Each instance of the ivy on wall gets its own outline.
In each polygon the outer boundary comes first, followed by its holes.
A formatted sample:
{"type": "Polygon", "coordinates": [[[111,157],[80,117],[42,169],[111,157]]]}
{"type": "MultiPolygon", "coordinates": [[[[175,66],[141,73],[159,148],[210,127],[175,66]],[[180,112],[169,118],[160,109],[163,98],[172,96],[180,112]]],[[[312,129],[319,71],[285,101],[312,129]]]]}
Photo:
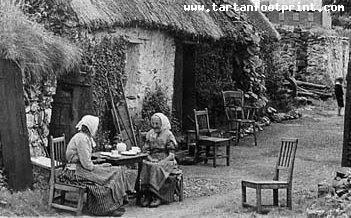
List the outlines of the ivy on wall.
{"type": "Polygon", "coordinates": [[[126,79],[125,70],[125,62],[126,58],[125,51],[127,42],[123,38],[106,35],[100,38],[96,38],[88,39],[90,38],[81,39],[81,47],[83,48],[84,52],[81,69],[81,71],[89,74],[92,79],[93,93],[93,108],[95,115],[99,116],[101,119],[100,131],[98,133],[98,140],[106,140],[106,137],[112,138],[114,134],[107,134],[106,131],[114,129],[112,116],[109,110],[111,107],[111,99],[110,90],[115,103],[119,101],[122,97],[122,84],[124,84],[126,79]]]}
{"type": "Polygon", "coordinates": [[[234,90],[240,90],[244,91],[246,104],[262,107],[267,103],[267,99],[265,96],[266,89],[264,85],[264,72],[262,68],[262,59],[258,56],[259,48],[259,39],[248,38],[247,44],[239,44],[235,42],[228,41],[224,41],[214,44],[208,44],[197,46],[196,51],[195,64],[196,86],[196,91],[197,107],[202,108],[209,108],[212,117],[218,118],[212,122],[218,121],[216,124],[220,124],[225,121],[223,103],[221,91],[234,90]]]}
{"type": "Polygon", "coordinates": [[[26,0],[22,10],[34,20],[44,25],[45,28],[76,43],[83,51],[82,64],[79,71],[87,76],[84,77],[91,79],[93,98],[93,113],[101,118],[99,128],[97,135],[97,143],[101,142],[106,143],[107,138],[111,138],[113,134],[107,130],[114,129],[111,114],[108,110],[111,108],[111,100],[107,83],[108,79],[111,92],[114,97],[114,101],[118,102],[122,95],[121,84],[125,82],[125,55],[126,41],[119,37],[113,37],[107,33],[98,37],[89,36],[89,29],[85,29],[79,26],[78,19],[75,14],[67,4],[63,1],[59,3],[55,0],[49,0],[45,1],[37,0],[26,0]]]}

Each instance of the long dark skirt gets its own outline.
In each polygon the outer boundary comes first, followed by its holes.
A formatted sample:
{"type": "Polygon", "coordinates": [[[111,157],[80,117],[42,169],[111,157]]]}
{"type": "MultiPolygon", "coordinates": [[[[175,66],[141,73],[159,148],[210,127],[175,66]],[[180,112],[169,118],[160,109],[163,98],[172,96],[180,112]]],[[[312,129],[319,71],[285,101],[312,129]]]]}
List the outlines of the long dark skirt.
{"type": "Polygon", "coordinates": [[[344,107],[344,103],[343,96],[337,96],[336,98],[338,107],[344,107]]]}
{"type": "MultiPolygon", "coordinates": [[[[121,200],[117,200],[113,195],[110,187],[97,184],[82,177],[76,175],[75,171],[66,169],[58,176],[59,181],[65,183],[83,186],[87,186],[87,208],[90,213],[96,215],[105,215],[119,208],[123,205],[123,200],[127,201],[127,195],[122,196],[121,200]]],[[[112,178],[110,182],[113,183],[120,183],[120,178],[112,178]]]]}
{"type": "Polygon", "coordinates": [[[177,171],[178,171],[177,166],[173,162],[169,162],[161,164],[157,163],[153,163],[146,161],[143,164],[141,175],[141,188],[142,192],[146,195],[152,193],[162,200],[162,203],[170,203],[174,201],[174,195],[176,191],[177,185],[177,177],[170,174],[177,171]]]}

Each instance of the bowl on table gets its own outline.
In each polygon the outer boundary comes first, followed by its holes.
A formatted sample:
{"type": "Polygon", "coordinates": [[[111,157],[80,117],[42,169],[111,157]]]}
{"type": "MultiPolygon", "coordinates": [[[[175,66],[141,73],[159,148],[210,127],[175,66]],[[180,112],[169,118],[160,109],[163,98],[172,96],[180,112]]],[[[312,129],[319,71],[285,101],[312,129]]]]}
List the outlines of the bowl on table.
{"type": "Polygon", "coordinates": [[[131,147],[131,150],[137,152],[135,153],[140,153],[141,151],[142,150],[138,147],[131,147]]]}

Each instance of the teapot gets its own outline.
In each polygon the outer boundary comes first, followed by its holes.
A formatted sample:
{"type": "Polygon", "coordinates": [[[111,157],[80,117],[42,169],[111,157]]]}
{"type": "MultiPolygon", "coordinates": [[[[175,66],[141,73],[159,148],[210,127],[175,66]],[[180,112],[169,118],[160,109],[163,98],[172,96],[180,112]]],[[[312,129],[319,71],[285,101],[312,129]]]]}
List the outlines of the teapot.
{"type": "Polygon", "coordinates": [[[119,151],[117,152],[123,152],[127,150],[127,145],[125,143],[121,142],[119,142],[118,144],[117,142],[116,149],[117,150],[119,151]]]}

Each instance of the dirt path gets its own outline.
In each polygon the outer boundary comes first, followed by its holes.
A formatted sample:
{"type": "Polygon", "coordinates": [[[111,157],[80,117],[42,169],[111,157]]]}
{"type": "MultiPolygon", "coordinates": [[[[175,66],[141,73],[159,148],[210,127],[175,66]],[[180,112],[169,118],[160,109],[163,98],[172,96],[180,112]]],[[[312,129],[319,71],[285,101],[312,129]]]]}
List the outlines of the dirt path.
{"type": "MultiPolygon", "coordinates": [[[[223,161],[218,168],[212,168],[211,165],[182,166],[185,176],[185,192],[188,197],[181,203],[174,203],[170,205],[165,205],[155,209],[135,207],[128,207],[125,216],[130,217],[252,217],[258,215],[250,209],[243,209],[240,204],[241,200],[241,190],[240,183],[241,179],[271,179],[273,175],[273,169],[279,149],[280,137],[299,137],[299,142],[295,164],[293,191],[293,212],[282,208],[273,209],[268,213],[269,217],[280,216],[304,216],[305,209],[316,196],[316,190],[317,184],[325,179],[330,180],[340,165],[342,147],[343,127],[343,117],[334,116],[335,111],[323,111],[316,109],[311,111],[303,111],[303,118],[293,121],[271,125],[258,135],[259,147],[253,147],[253,139],[249,137],[243,140],[240,145],[232,148],[232,158],[230,167],[226,167],[223,161]]],[[[263,202],[272,203],[272,193],[263,191],[263,202]]],[[[280,204],[285,205],[285,192],[281,191],[280,204]]],[[[248,192],[250,203],[254,203],[254,192],[248,192]]]]}

